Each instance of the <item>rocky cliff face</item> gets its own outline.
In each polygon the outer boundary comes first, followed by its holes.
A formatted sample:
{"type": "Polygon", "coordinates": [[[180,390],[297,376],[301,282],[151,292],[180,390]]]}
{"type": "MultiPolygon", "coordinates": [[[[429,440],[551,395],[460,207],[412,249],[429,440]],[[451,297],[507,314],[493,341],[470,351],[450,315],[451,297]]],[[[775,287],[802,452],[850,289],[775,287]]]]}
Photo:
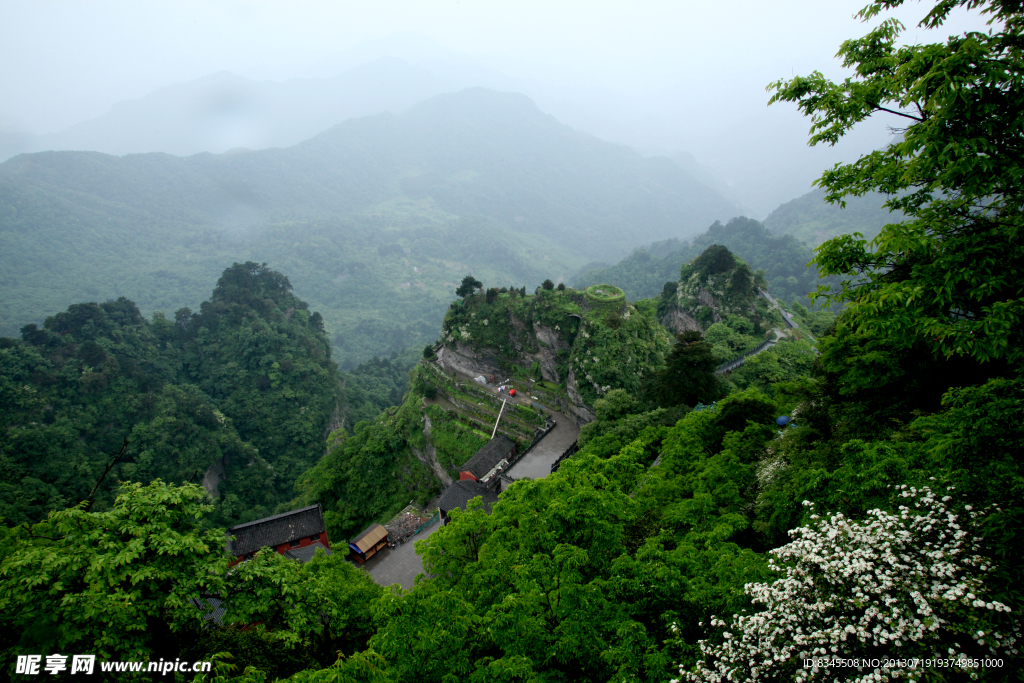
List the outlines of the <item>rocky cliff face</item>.
{"type": "Polygon", "coordinates": [[[571,345],[552,328],[533,322],[534,336],[538,345],[538,351],[530,356],[540,367],[543,379],[558,384],[561,380],[558,370],[558,353],[570,351],[571,345]]]}
{"type": "Polygon", "coordinates": [[[530,378],[544,384],[547,396],[580,425],[593,420],[592,402],[615,387],[636,393],[644,376],[661,366],[672,339],[657,322],[654,306],[649,303],[641,307],[626,302],[618,288],[604,287],[593,296],[576,290],[542,291],[535,296],[512,296],[504,293],[486,298],[478,294],[453,304],[445,318],[437,363],[448,372],[454,371],[466,376],[484,376],[530,378]]]}
{"type": "Polygon", "coordinates": [[[661,323],[674,334],[679,334],[688,331],[695,331],[703,333],[703,329],[698,321],[688,313],[677,306],[668,306],[666,313],[661,317],[661,323]]]}
{"type": "Polygon", "coordinates": [[[439,365],[448,372],[456,372],[470,377],[496,375],[501,375],[503,371],[498,360],[497,352],[493,349],[483,349],[476,351],[466,344],[458,341],[445,343],[437,353],[439,365]]]}
{"type": "Polygon", "coordinates": [[[662,323],[676,334],[690,330],[705,332],[711,325],[723,321],[731,315],[737,315],[750,320],[757,326],[762,316],[758,303],[758,286],[763,285],[761,272],[755,273],[742,261],[738,259],[725,248],[719,245],[712,245],[695,260],[682,266],[679,280],[673,293],[668,287],[662,297],[662,323]]]}
{"type": "MultiPolygon", "coordinates": [[[[501,378],[507,377],[510,372],[510,362],[525,368],[533,368],[536,362],[539,366],[542,379],[555,384],[560,384],[560,374],[558,370],[558,353],[571,351],[571,346],[551,328],[534,324],[533,329],[540,344],[538,350],[511,358],[503,357],[497,349],[489,348],[474,349],[467,344],[457,341],[444,343],[437,353],[437,364],[447,372],[454,372],[464,376],[475,377],[480,375],[501,378]]],[[[570,367],[563,384],[568,401],[556,394],[549,394],[549,399],[557,408],[570,417],[580,426],[594,420],[592,409],[580,395],[574,374],[570,367]]]]}

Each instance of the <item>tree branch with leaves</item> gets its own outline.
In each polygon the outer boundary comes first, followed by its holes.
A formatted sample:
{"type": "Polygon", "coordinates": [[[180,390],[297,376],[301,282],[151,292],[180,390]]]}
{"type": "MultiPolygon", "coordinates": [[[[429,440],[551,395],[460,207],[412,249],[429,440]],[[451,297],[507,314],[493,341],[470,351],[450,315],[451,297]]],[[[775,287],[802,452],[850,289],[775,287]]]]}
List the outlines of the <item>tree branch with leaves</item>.
{"type": "MultiPolygon", "coordinates": [[[[858,233],[838,237],[819,246],[814,262],[822,274],[844,276],[841,287],[818,289],[829,302],[848,302],[846,320],[860,330],[881,330],[892,340],[906,346],[922,342],[944,356],[965,355],[982,362],[1004,358],[1018,364],[1024,357],[1024,262],[1022,165],[1024,154],[1024,16],[1020,4],[996,0],[942,0],[919,23],[922,28],[940,29],[953,8],[978,9],[989,18],[989,31],[950,36],[946,41],[920,45],[899,45],[903,24],[888,18],[862,38],[843,42],[838,55],[854,75],[837,84],[818,73],[773,83],[771,102],[794,101],[812,120],[810,144],[834,144],[860,122],[877,115],[895,115],[909,124],[898,130],[902,138],[849,164],[838,164],[817,180],[830,202],[844,205],[843,198],[877,191],[889,196],[886,206],[907,215],[905,222],[888,224],[870,244],[858,233]]],[[[875,0],[857,15],[865,21],[902,4],[904,0],[875,0]]]]}

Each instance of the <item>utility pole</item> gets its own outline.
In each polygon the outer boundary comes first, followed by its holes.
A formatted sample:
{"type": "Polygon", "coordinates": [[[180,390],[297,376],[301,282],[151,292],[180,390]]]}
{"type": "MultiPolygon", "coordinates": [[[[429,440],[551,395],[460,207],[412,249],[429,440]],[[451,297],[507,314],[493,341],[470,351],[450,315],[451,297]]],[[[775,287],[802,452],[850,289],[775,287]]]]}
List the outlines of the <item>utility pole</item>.
{"type": "Polygon", "coordinates": [[[502,405],[492,433],[491,439],[495,438],[496,431],[506,403],[504,398],[502,405]]]}

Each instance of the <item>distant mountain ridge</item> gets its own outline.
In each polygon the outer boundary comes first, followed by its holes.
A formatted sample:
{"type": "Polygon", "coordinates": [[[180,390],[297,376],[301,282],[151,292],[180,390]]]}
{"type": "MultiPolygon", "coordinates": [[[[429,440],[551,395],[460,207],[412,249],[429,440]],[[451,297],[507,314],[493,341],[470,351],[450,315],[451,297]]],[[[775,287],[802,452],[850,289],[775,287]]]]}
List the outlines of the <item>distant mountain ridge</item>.
{"type": "Polygon", "coordinates": [[[845,209],[825,202],[825,190],[819,188],[777,207],[762,223],[775,234],[790,234],[814,247],[838,235],[860,232],[869,240],[875,237],[885,224],[903,221],[902,213],[891,213],[883,207],[885,196],[873,193],[858,197],[847,197],[845,209]]]}
{"type": "Polygon", "coordinates": [[[659,296],[668,282],[674,287],[684,264],[696,258],[709,247],[716,244],[725,246],[756,270],[765,270],[765,284],[773,296],[786,302],[798,301],[807,306],[806,296],[823,283],[838,284],[835,278],[819,279],[816,267],[808,265],[814,255],[808,245],[789,234],[773,234],[760,221],[738,216],[724,224],[716,222],[703,233],[689,241],[676,239],[666,240],[639,248],[615,265],[588,264],[572,279],[577,287],[606,282],[622,287],[629,297],[638,299],[659,296]]]}
{"type": "Polygon", "coordinates": [[[186,156],[204,152],[221,153],[240,146],[255,149],[292,146],[350,118],[401,110],[441,92],[460,89],[459,83],[398,59],[382,57],[330,78],[296,78],[283,81],[253,80],[224,71],[193,80],[162,87],[139,99],[117,102],[107,113],[57,132],[36,136],[0,136],[0,160],[21,152],[62,150],[99,151],[116,155],[157,152],[186,156]]]}
{"type": "Polygon", "coordinates": [[[247,214],[253,223],[347,215],[396,196],[430,197],[449,213],[484,215],[519,231],[588,238],[580,247],[584,254],[611,255],[644,241],[699,231],[716,219],[727,219],[737,208],[666,158],[645,158],[631,150],[578,132],[541,113],[526,96],[474,88],[429,99],[400,115],[387,113],[347,121],[293,147],[178,158],[163,154],[128,155],[122,159],[96,153],[47,152],[17,157],[0,165],[0,177],[10,192],[32,185],[40,191],[72,191],[80,204],[111,201],[127,208],[186,222],[225,225],[247,214]]]}
{"type": "Polygon", "coordinates": [[[688,236],[734,214],[736,207],[666,158],[645,158],[630,149],[578,132],[539,111],[526,96],[471,89],[432,98],[397,115],[389,113],[349,120],[291,148],[176,157],[166,154],[138,154],[116,157],[93,152],[49,152],[21,155],[0,164],[0,283],[0,334],[8,334],[86,297],[97,300],[127,296],[146,311],[194,307],[204,298],[210,278],[235,261],[254,260],[287,270],[300,294],[323,313],[329,332],[342,335],[355,356],[338,355],[339,361],[365,359],[369,347],[385,353],[419,343],[428,330],[435,330],[456,280],[477,268],[477,277],[500,277],[499,285],[533,285],[547,277],[567,276],[589,259],[616,257],[639,243],[667,236],[688,236]],[[400,291],[408,311],[389,308],[391,291],[400,291]],[[359,342],[371,327],[381,344],[359,342]],[[389,302],[368,302],[379,294],[389,302]]]}

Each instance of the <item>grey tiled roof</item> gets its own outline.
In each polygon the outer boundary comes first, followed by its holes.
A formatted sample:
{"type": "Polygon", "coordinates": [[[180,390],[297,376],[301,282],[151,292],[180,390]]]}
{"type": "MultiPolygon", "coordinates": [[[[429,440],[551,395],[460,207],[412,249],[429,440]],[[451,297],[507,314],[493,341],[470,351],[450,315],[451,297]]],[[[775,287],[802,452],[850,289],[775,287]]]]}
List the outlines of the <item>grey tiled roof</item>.
{"type": "Polygon", "coordinates": [[[299,547],[286,551],[283,556],[297,560],[301,563],[309,562],[314,556],[318,548],[322,549],[328,557],[334,552],[329,548],[318,541],[306,546],[299,547]]]}
{"type": "Polygon", "coordinates": [[[483,477],[503,459],[509,457],[515,446],[514,442],[503,434],[499,434],[486,444],[459,469],[460,472],[467,471],[479,479],[483,477]]]}
{"type": "Polygon", "coordinates": [[[227,531],[228,536],[235,536],[235,540],[229,543],[229,554],[235,556],[244,555],[264,547],[272,547],[326,531],[321,508],[318,503],[304,508],[280,514],[231,527],[227,531]]]}
{"type": "Polygon", "coordinates": [[[437,506],[446,514],[452,509],[457,508],[465,510],[469,500],[479,496],[483,497],[484,508],[489,512],[492,504],[499,500],[499,496],[481,483],[470,480],[457,480],[452,483],[443,493],[437,506]]]}
{"type": "Polygon", "coordinates": [[[223,601],[218,598],[211,597],[207,598],[191,598],[190,602],[203,612],[203,621],[212,621],[217,624],[221,624],[226,610],[223,601]]]}

